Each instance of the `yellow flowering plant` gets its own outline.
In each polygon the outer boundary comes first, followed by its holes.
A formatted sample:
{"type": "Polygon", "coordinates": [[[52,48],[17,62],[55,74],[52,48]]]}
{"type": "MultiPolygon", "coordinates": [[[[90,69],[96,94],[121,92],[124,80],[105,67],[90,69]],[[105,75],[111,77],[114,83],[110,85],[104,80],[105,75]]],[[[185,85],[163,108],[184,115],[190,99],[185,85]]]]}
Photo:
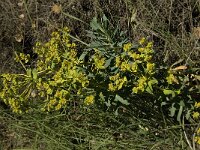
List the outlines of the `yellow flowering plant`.
{"type": "Polygon", "coordinates": [[[193,85],[193,79],[188,76],[195,72],[180,66],[176,68],[167,67],[157,63],[154,59],[153,43],[144,38],[135,43],[129,42],[124,36],[120,36],[120,31],[115,31],[109,23],[104,15],[103,18],[100,22],[95,18],[92,20],[91,25],[92,30],[88,32],[90,37],[92,37],[89,49],[83,53],[80,57],[82,61],[87,54],[89,59],[86,63],[88,72],[91,81],[89,85],[92,89],[95,89],[97,99],[105,104],[109,107],[118,107],[121,105],[128,105],[136,94],[142,99],[142,97],[148,97],[151,102],[152,100],[157,107],[162,107],[162,109],[172,117],[176,117],[177,121],[180,122],[184,116],[189,120],[191,119],[191,111],[194,105],[193,95],[199,93],[198,87],[193,85]]]}
{"type": "Polygon", "coordinates": [[[87,32],[91,39],[89,46],[85,50],[77,51],[76,44],[69,39],[69,28],[64,28],[52,33],[50,40],[44,43],[37,42],[33,50],[38,56],[32,66],[24,65],[30,61],[30,56],[22,53],[16,53],[16,62],[20,63],[25,70],[20,73],[5,73],[0,75],[0,81],[2,86],[0,88],[0,99],[12,109],[16,113],[21,113],[30,111],[36,109],[49,112],[67,109],[71,102],[77,102],[87,107],[95,105],[100,108],[117,112],[120,107],[126,107],[133,106],[135,110],[139,104],[142,107],[148,107],[163,110],[165,114],[175,118],[180,124],[184,118],[190,121],[193,119],[198,122],[200,112],[199,107],[199,101],[198,97],[200,92],[199,83],[199,79],[197,73],[185,67],[165,67],[155,62],[154,57],[155,53],[153,49],[153,43],[144,38],[136,42],[130,42],[126,37],[126,32],[122,32],[119,27],[115,28],[113,25],[109,25],[109,21],[104,15],[100,23],[95,17],[91,23],[92,30],[87,32]]]}
{"type": "Polygon", "coordinates": [[[153,43],[148,41],[144,38],[134,44],[128,41],[124,35],[123,37],[123,32],[119,28],[113,29],[111,24],[110,26],[108,20],[104,15],[100,23],[95,17],[92,21],[90,25],[91,25],[92,30],[88,32],[89,36],[92,37],[89,49],[85,50],[79,59],[83,60],[86,56],[90,59],[84,62],[88,72],[88,75],[91,77],[89,87],[93,89],[96,93],[96,98],[99,99],[98,103],[105,104],[110,107],[113,106],[128,105],[131,98],[135,95],[144,93],[153,94],[153,86],[159,82],[153,77],[156,71],[156,65],[153,61],[153,43]]]}
{"type": "MultiPolygon", "coordinates": [[[[161,110],[169,117],[176,117],[177,122],[181,124],[185,117],[189,121],[193,120],[199,124],[200,112],[199,94],[200,96],[199,76],[197,71],[193,71],[185,66],[180,66],[176,68],[163,66],[154,60],[155,53],[153,49],[153,42],[149,41],[145,38],[142,38],[138,41],[134,43],[126,38],[126,32],[121,31],[119,27],[115,28],[112,24],[111,26],[105,14],[100,22],[95,17],[90,24],[92,29],[88,32],[88,36],[92,38],[89,46],[85,50],[77,51],[76,44],[70,40],[69,29],[65,28],[52,33],[50,40],[45,43],[37,42],[33,50],[38,56],[35,61],[33,66],[24,65],[30,61],[30,55],[21,53],[16,53],[15,60],[25,69],[20,73],[5,73],[0,75],[0,99],[11,108],[13,112],[18,113],[28,112],[37,109],[49,112],[56,111],[60,111],[67,108],[71,102],[77,102],[87,107],[95,105],[99,108],[108,109],[114,111],[117,115],[119,107],[133,106],[134,110],[141,103],[142,107],[149,107],[161,110]]],[[[200,144],[200,132],[197,128],[195,141],[200,144]]],[[[142,111],[144,110],[138,110],[142,113],[147,113],[142,111]]]]}
{"type": "MultiPolygon", "coordinates": [[[[80,99],[80,102],[84,100],[87,95],[85,91],[89,83],[88,78],[83,70],[79,67],[82,62],[78,59],[77,55],[76,44],[71,42],[69,36],[69,31],[68,27],[63,29],[52,33],[51,38],[49,41],[43,44],[39,42],[37,42],[34,48],[34,52],[38,54],[38,58],[36,59],[35,66],[32,68],[25,67],[24,63],[28,62],[30,56],[22,53],[16,55],[15,60],[23,65],[25,71],[20,74],[2,74],[1,78],[3,86],[0,92],[0,97],[14,112],[19,113],[26,112],[35,108],[44,111],[57,111],[61,109],[66,108],[69,102],[80,99]]],[[[92,103],[91,97],[89,102],[86,97],[86,103],[92,103]]]]}

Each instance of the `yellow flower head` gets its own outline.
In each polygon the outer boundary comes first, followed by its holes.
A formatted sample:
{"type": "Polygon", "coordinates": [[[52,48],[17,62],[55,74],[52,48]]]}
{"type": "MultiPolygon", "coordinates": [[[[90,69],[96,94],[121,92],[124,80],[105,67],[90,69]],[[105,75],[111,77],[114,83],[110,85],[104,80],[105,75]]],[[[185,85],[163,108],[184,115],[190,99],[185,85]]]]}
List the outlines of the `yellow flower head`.
{"type": "Polygon", "coordinates": [[[147,61],[151,61],[152,57],[151,55],[145,55],[144,60],[144,61],[149,62],[147,61]]]}
{"type": "Polygon", "coordinates": [[[136,60],[140,58],[140,55],[134,52],[133,53],[129,52],[129,54],[128,52],[129,56],[136,60]]]}
{"type": "Polygon", "coordinates": [[[116,64],[115,63],[116,67],[119,67],[121,62],[120,57],[118,56],[115,58],[116,64]]]}
{"type": "Polygon", "coordinates": [[[141,53],[144,53],[145,52],[145,48],[141,47],[139,49],[138,47],[138,51],[141,53]]]}
{"type": "Polygon", "coordinates": [[[149,72],[153,72],[154,70],[154,68],[155,64],[153,63],[147,63],[147,66],[146,71],[149,72]]]}
{"type": "Polygon", "coordinates": [[[139,44],[141,45],[145,43],[146,40],[143,36],[143,38],[139,40],[139,44]]]}
{"type": "Polygon", "coordinates": [[[200,108],[200,102],[195,102],[194,108],[195,107],[196,108],[200,108]]]}
{"type": "Polygon", "coordinates": [[[171,73],[166,77],[166,79],[169,85],[170,84],[177,83],[178,85],[178,81],[175,76],[171,73]]]}
{"type": "Polygon", "coordinates": [[[198,136],[195,137],[195,142],[200,145],[200,137],[198,136]]]}
{"type": "Polygon", "coordinates": [[[146,47],[147,48],[151,49],[153,47],[153,43],[151,42],[149,42],[146,47]]]}
{"type": "Polygon", "coordinates": [[[116,89],[112,83],[109,83],[108,87],[109,85],[108,90],[111,91],[115,91],[116,89]]]}
{"type": "Polygon", "coordinates": [[[119,73],[113,76],[110,76],[109,79],[113,81],[117,80],[118,79],[120,74],[119,73]]]}
{"type": "Polygon", "coordinates": [[[194,112],[192,116],[193,116],[194,119],[198,119],[200,115],[199,112],[194,112]]]}
{"type": "Polygon", "coordinates": [[[128,61],[125,61],[124,63],[123,61],[120,67],[121,70],[124,71],[130,71],[131,70],[131,66],[128,61]]]}
{"type": "Polygon", "coordinates": [[[132,88],[132,92],[136,94],[139,92],[144,92],[147,84],[147,77],[143,76],[141,77],[137,80],[137,85],[136,86],[132,88]]]}
{"type": "Polygon", "coordinates": [[[100,54],[95,54],[94,58],[93,58],[95,66],[97,70],[100,69],[105,69],[105,65],[104,67],[105,63],[105,58],[99,55],[100,54]]]}
{"type": "Polygon", "coordinates": [[[94,97],[95,99],[94,95],[90,95],[86,97],[84,102],[86,105],[90,105],[94,103],[94,97]]]}
{"type": "Polygon", "coordinates": [[[199,127],[196,133],[199,134],[200,134],[200,129],[199,127]]]}
{"type": "Polygon", "coordinates": [[[147,80],[148,79],[144,76],[140,77],[138,80],[138,84],[145,84],[147,80]]]}
{"type": "Polygon", "coordinates": [[[135,63],[132,63],[131,67],[131,71],[135,73],[138,71],[138,64],[134,62],[135,63]]]}
{"type": "Polygon", "coordinates": [[[128,44],[124,44],[123,49],[125,52],[129,51],[131,49],[132,45],[131,43],[126,43],[128,44]]]}
{"type": "Polygon", "coordinates": [[[133,87],[132,92],[136,94],[138,93],[138,87],[133,87]]]}

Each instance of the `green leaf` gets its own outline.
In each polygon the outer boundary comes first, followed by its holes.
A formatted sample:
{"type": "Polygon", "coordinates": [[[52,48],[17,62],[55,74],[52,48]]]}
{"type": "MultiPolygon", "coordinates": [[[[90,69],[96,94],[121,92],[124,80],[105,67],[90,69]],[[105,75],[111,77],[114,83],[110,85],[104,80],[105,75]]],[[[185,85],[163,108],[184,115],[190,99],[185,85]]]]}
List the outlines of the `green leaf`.
{"type": "Polygon", "coordinates": [[[181,92],[181,90],[176,90],[175,92],[178,96],[181,92]]]}
{"type": "Polygon", "coordinates": [[[169,90],[165,89],[163,91],[164,95],[172,95],[172,97],[175,97],[175,92],[173,90],[169,90]]]}
{"type": "Polygon", "coordinates": [[[113,101],[114,102],[111,102],[112,107],[113,106],[117,106],[117,103],[113,101]]]}
{"type": "Polygon", "coordinates": [[[183,110],[183,106],[180,106],[179,111],[177,117],[177,121],[181,121],[181,117],[183,110]]]}
{"type": "Polygon", "coordinates": [[[149,85],[146,89],[146,90],[148,93],[153,95],[152,88],[150,88],[149,85]]]}
{"type": "Polygon", "coordinates": [[[95,16],[90,23],[91,28],[95,30],[98,30],[100,27],[99,23],[97,22],[97,18],[95,16]]]}
{"type": "Polygon", "coordinates": [[[103,22],[109,21],[108,20],[105,14],[103,14],[103,18],[102,16],[103,20],[103,22]]]}
{"type": "Polygon", "coordinates": [[[185,104],[183,100],[181,100],[179,104],[180,106],[185,107],[185,104]]]}
{"type": "Polygon", "coordinates": [[[148,84],[152,85],[157,84],[158,84],[158,81],[155,79],[153,79],[149,81],[148,84]]]}
{"type": "Polygon", "coordinates": [[[101,43],[97,41],[93,41],[90,43],[90,47],[93,48],[97,48],[102,47],[102,43],[101,43]]]}
{"type": "Polygon", "coordinates": [[[163,92],[165,95],[169,95],[175,92],[171,90],[168,90],[164,89],[163,92]]]}
{"type": "Polygon", "coordinates": [[[181,121],[181,116],[183,111],[183,107],[185,107],[185,104],[183,100],[179,102],[180,107],[179,110],[177,117],[177,121],[181,121]]]}
{"type": "Polygon", "coordinates": [[[158,81],[155,79],[153,79],[148,82],[148,87],[146,89],[147,92],[151,94],[153,94],[153,90],[152,85],[157,84],[158,84],[158,81]]]}
{"type": "Polygon", "coordinates": [[[108,28],[108,20],[105,14],[103,14],[102,21],[101,21],[104,27],[104,28],[108,28]]]}
{"type": "Polygon", "coordinates": [[[191,110],[188,110],[185,117],[186,117],[187,120],[189,120],[191,115],[191,110]]]}
{"type": "Polygon", "coordinates": [[[37,80],[37,70],[35,69],[32,70],[33,79],[36,80],[37,80]]]}
{"type": "Polygon", "coordinates": [[[113,33],[113,38],[116,34],[117,36],[117,32],[119,31],[119,26],[117,26],[113,33]]]}
{"type": "Polygon", "coordinates": [[[173,103],[171,108],[169,109],[170,113],[170,116],[173,117],[174,117],[176,109],[174,106],[175,103],[173,103]]]}
{"type": "Polygon", "coordinates": [[[87,52],[83,52],[79,58],[79,60],[84,60],[86,55],[87,55],[87,52]]]}
{"type": "Polygon", "coordinates": [[[27,75],[31,77],[32,76],[31,73],[31,69],[27,69],[27,75]]]}
{"type": "Polygon", "coordinates": [[[179,64],[185,60],[183,59],[179,59],[179,60],[175,62],[175,63],[171,65],[171,68],[176,65],[179,64]]]}
{"type": "Polygon", "coordinates": [[[110,64],[113,58],[111,57],[110,59],[106,60],[104,67],[107,68],[109,65],[110,67],[110,64]]]}
{"type": "Polygon", "coordinates": [[[129,105],[130,103],[126,100],[125,100],[121,97],[118,95],[115,96],[115,101],[121,102],[121,103],[125,105],[129,105]]]}
{"type": "Polygon", "coordinates": [[[166,102],[162,102],[161,105],[162,106],[167,105],[167,103],[166,102]]]}
{"type": "Polygon", "coordinates": [[[118,116],[119,112],[118,114],[118,108],[116,109],[114,114],[116,115],[114,116],[118,116]]]}
{"type": "Polygon", "coordinates": [[[119,47],[124,46],[122,45],[128,41],[128,38],[125,39],[117,44],[117,46],[121,46],[119,47]]]}

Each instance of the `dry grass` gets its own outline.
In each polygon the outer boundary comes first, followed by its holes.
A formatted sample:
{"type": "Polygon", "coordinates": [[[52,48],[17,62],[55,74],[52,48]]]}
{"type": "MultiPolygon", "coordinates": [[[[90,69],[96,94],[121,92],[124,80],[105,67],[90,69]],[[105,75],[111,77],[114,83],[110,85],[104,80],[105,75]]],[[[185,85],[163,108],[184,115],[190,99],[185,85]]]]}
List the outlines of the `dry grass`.
{"type": "Polygon", "coordinates": [[[197,0],[184,0],[170,1],[164,0],[148,1],[148,2],[136,0],[124,0],[126,1],[118,0],[117,1],[109,0],[104,1],[98,0],[60,0],[56,2],[33,0],[28,1],[22,0],[15,1],[13,0],[2,0],[0,3],[0,17],[1,21],[0,24],[1,28],[0,31],[1,63],[2,68],[1,68],[0,72],[4,72],[6,70],[12,69],[12,55],[13,51],[18,50],[31,51],[35,41],[39,40],[43,41],[48,39],[50,33],[58,28],[65,26],[70,26],[72,35],[79,39],[86,39],[85,42],[87,42],[86,34],[85,30],[89,29],[89,23],[94,16],[100,16],[104,13],[114,25],[119,24],[123,30],[128,30],[127,36],[128,36],[134,40],[144,36],[154,40],[157,57],[171,64],[180,59],[186,60],[184,63],[194,66],[199,64],[199,41],[198,43],[199,36],[194,36],[194,32],[195,27],[199,27],[200,17],[199,13],[200,9],[200,2],[197,0]],[[61,6],[61,12],[57,13],[52,11],[52,6],[55,5],[61,6]]]}

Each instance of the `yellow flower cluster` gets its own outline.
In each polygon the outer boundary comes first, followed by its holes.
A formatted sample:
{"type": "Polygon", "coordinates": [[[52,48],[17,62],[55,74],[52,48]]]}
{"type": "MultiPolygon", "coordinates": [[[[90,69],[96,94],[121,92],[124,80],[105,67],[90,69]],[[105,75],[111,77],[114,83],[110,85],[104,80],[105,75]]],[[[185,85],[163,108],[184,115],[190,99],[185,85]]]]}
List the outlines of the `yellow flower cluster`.
{"type": "Polygon", "coordinates": [[[128,60],[123,59],[123,57],[117,56],[115,59],[115,66],[121,69],[121,71],[125,72],[128,71],[135,73],[138,71],[138,64],[136,62],[132,62],[128,60]]]}
{"type": "Polygon", "coordinates": [[[88,86],[89,82],[87,76],[77,67],[82,63],[78,60],[76,48],[76,43],[70,43],[69,36],[69,31],[66,27],[61,35],[57,32],[53,32],[51,40],[44,45],[38,44],[38,47],[35,48],[35,51],[40,54],[40,60],[38,64],[37,63],[38,72],[40,71],[41,73],[45,71],[46,75],[50,74],[50,78],[46,81],[46,78],[42,78],[37,82],[36,86],[39,93],[38,93],[40,97],[46,97],[46,102],[42,110],[46,110],[49,111],[54,110],[58,110],[66,106],[67,101],[73,100],[72,93],[74,92],[79,93],[79,95],[83,94],[82,92],[84,88],[88,86]],[[45,63],[42,61],[44,59],[45,63]]]}
{"type": "Polygon", "coordinates": [[[18,74],[20,75],[12,74],[2,74],[1,77],[3,85],[3,89],[0,92],[0,99],[2,99],[5,104],[9,105],[13,112],[18,113],[22,113],[22,111],[27,111],[28,108],[21,107],[22,105],[23,104],[28,102],[28,101],[27,97],[26,99],[24,98],[30,95],[30,85],[28,82],[29,76],[18,74]],[[27,80],[22,80],[25,78],[27,80]]]}
{"type": "Polygon", "coordinates": [[[69,98],[69,92],[67,90],[63,90],[64,89],[60,90],[57,90],[54,95],[50,98],[49,102],[45,105],[46,106],[41,109],[43,110],[47,109],[47,111],[55,110],[59,110],[64,107],[66,106],[67,100],[65,99],[69,98]]]}
{"type": "Polygon", "coordinates": [[[199,112],[193,112],[193,117],[194,119],[198,119],[200,115],[199,112]]]}
{"type": "Polygon", "coordinates": [[[20,53],[18,56],[16,53],[15,60],[17,62],[18,62],[22,61],[26,63],[28,63],[30,60],[30,55],[29,54],[25,55],[24,53],[20,53]]]}
{"type": "Polygon", "coordinates": [[[198,109],[199,107],[200,109],[200,102],[195,102],[195,103],[194,107],[198,109]]]}
{"type": "Polygon", "coordinates": [[[139,44],[142,45],[145,43],[146,40],[143,36],[143,38],[139,40],[139,44]]]}
{"type": "Polygon", "coordinates": [[[195,102],[194,108],[196,108],[194,109],[198,111],[194,111],[193,114],[193,118],[197,120],[200,116],[200,112],[199,114],[198,110],[200,107],[200,102],[195,102]]]}
{"type": "Polygon", "coordinates": [[[128,44],[124,44],[123,49],[125,52],[129,51],[131,49],[132,45],[131,43],[126,43],[128,44]]]}
{"type": "Polygon", "coordinates": [[[140,77],[137,81],[137,86],[135,87],[133,87],[132,92],[136,94],[139,92],[144,92],[147,85],[147,78],[144,76],[140,77]]]}
{"type": "MultiPolygon", "coordinates": [[[[37,42],[33,50],[39,55],[36,61],[36,67],[33,69],[26,69],[27,74],[5,74],[1,75],[3,87],[2,91],[0,88],[0,97],[6,104],[10,106],[13,111],[17,113],[21,113],[35,107],[40,109],[44,111],[52,111],[59,110],[66,107],[68,101],[74,101],[74,94],[78,92],[79,99],[84,101],[86,87],[88,86],[89,82],[88,78],[84,72],[79,68],[82,62],[80,62],[77,56],[76,44],[70,42],[69,35],[69,28],[65,28],[57,32],[53,32],[49,41],[44,44],[37,42]],[[62,34],[59,33],[62,32],[62,34]]],[[[20,56],[16,55],[16,62],[27,62],[29,55],[25,55],[21,53],[18,55],[20,56]]],[[[90,99],[86,98],[88,104],[92,102],[91,96],[90,99]]],[[[101,62],[99,69],[103,64],[101,62]]]]}
{"type": "Polygon", "coordinates": [[[168,76],[166,78],[168,84],[173,84],[174,83],[179,84],[178,80],[177,79],[171,70],[168,71],[168,76]]]}
{"type": "Polygon", "coordinates": [[[95,99],[94,95],[90,95],[85,98],[84,102],[86,105],[90,105],[94,103],[94,97],[95,99]]]}
{"type": "MultiPolygon", "coordinates": [[[[125,44],[123,48],[124,52],[126,52],[128,54],[128,58],[121,56],[116,57],[116,66],[122,69],[122,71],[126,71],[137,72],[138,70],[136,69],[138,64],[144,64],[142,65],[147,67],[145,69],[147,73],[153,74],[154,70],[154,68],[155,64],[151,62],[152,58],[153,51],[152,48],[152,42],[148,42],[146,46],[139,47],[137,52],[131,49],[132,48],[132,44],[130,43],[125,44]]],[[[143,41],[146,39],[141,39],[143,40],[139,41],[141,44],[145,42],[143,41]]]]}
{"type": "Polygon", "coordinates": [[[57,64],[61,61],[59,53],[59,48],[61,39],[60,35],[56,32],[53,32],[51,36],[51,40],[43,45],[42,44],[38,42],[35,47],[34,50],[38,55],[39,56],[39,60],[37,62],[37,69],[38,71],[42,71],[47,70],[52,68],[52,63],[57,64]]]}
{"type": "Polygon", "coordinates": [[[109,89],[110,91],[114,91],[122,89],[122,87],[128,85],[128,83],[130,83],[132,87],[132,91],[133,93],[144,92],[147,86],[148,81],[151,80],[155,72],[155,65],[152,61],[152,57],[153,51],[152,47],[153,45],[151,41],[147,43],[145,38],[143,38],[139,41],[140,45],[140,46],[137,51],[131,48],[133,47],[131,43],[124,44],[123,48],[123,52],[116,57],[115,60],[115,67],[119,68],[120,72],[121,73],[110,77],[109,89]],[[132,76],[131,77],[129,81],[128,81],[126,76],[122,75],[127,73],[132,76]],[[119,76],[123,76],[120,79],[119,76]]]}
{"type": "Polygon", "coordinates": [[[93,57],[94,65],[97,70],[104,69],[105,69],[105,59],[102,55],[101,57],[101,54],[96,51],[95,55],[93,57]]]}
{"type": "Polygon", "coordinates": [[[126,76],[120,78],[120,74],[119,73],[113,76],[111,76],[109,77],[112,82],[110,83],[109,83],[108,87],[109,91],[114,91],[122,89],[122,87],[126,84],[127,80],[126,76]]]}
{"type": "Polygon", "coordinates": [[[195,141],[196,143],[200,145],[200,128],[198,128],[196,132],[195,141]]]}

